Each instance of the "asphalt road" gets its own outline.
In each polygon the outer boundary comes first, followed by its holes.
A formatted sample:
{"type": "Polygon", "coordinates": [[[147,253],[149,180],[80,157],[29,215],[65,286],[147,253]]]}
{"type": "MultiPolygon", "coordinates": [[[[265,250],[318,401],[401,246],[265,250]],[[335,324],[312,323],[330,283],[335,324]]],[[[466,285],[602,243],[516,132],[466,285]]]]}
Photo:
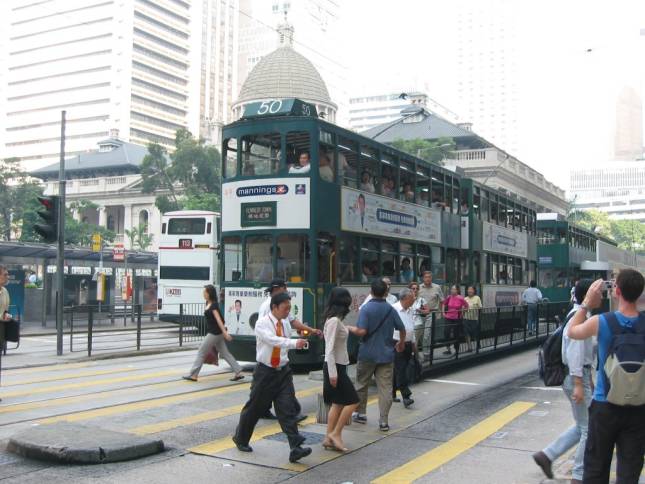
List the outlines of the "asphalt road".
{"type": "MultiPolygon", "coordinates": [[[[0,481],[10,483],[173,483],[218,482],[272,483],[276,482],[367,483],[425,482],[440,483],[548,483],[530,457],[570,424],[569,406],[559,389],[543,389],[535,375],[535,350],[529,351],[423,382],[414,387],[415,406],[408,410],[395,403],[390,417],[391,433],[378,432],[375,400],[372,396],[366,425],[351,424],[346,433],[346,444],[353,450],[345,455],[323,450],[320,444],[325,429],[310,417],[301,428],[314,450],[312,455],[297,464],[288,463],[288,447],[276,423],[262,420],[256,430],[253,454],[240,454],[229,440],[249,391],[250,375],[244,382],[232,383],[226,368],[205,367],[199,383],[186,382],[180,378],[190,366],[195,352],[185,352],[71,363],[3,371],[0,410],[0,442],[30,426],[66,421],[162,438],[169,449],[161,455],[124,463],[92,466],[58,466],[26,460],[0,450],[0,481]]],[[[297,374],[296,389],[305,413],[314,416],[322,383],[297,374]]],[[[558,478],[570,477],[570,463],[564,460],[555,465],[558,478]]]]}

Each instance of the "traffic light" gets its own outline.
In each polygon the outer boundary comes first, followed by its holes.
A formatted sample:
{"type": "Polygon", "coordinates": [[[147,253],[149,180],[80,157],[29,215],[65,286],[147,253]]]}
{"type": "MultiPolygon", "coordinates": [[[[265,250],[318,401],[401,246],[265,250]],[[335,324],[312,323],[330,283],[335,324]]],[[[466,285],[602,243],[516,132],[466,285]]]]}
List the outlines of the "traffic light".
{"type": "Polygon", "coordinates": [[[42,207],[37,212],[43,223],[35,224],[34,229],[37,234],[41,236],[46,243],[53,243],[57,241],[58,229],[59,196],[37,196],[38,200],[42,207]]]}

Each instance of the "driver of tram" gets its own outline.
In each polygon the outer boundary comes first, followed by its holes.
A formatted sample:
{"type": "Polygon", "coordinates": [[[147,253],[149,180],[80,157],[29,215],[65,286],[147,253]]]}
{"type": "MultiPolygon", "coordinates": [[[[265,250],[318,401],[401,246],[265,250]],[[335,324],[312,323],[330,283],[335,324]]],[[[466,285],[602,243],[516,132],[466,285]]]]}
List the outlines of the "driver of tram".
{"type": "Polygon", "coordinates": [[[294,165],[289,168],[289,174],[300,174],[309,173],[310,169],[310,157],[309,153],[305,151],[300,153],[298,163],[297,165],[294,165]]]}

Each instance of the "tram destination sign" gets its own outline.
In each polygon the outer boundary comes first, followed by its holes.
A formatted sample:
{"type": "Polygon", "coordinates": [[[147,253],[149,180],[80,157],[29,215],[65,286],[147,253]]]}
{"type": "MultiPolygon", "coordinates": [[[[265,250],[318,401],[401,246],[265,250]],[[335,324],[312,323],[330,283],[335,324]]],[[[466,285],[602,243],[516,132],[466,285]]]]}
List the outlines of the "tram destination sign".
{"type": "Polygon", "coordinates": [[[277,203],[274,201],[263,201],[265,202],[243,203],[241,205],[241,227],[272,226],[277,226],[277,203]]]}
{"type": "Polygon", "coordinates": [[[244,107],[243,118],[270,117],[275,116],[292,116],[319,117],[315,106],[298,99],[290,98],[292,99],[276,99],[250,103],[244,107]]]}

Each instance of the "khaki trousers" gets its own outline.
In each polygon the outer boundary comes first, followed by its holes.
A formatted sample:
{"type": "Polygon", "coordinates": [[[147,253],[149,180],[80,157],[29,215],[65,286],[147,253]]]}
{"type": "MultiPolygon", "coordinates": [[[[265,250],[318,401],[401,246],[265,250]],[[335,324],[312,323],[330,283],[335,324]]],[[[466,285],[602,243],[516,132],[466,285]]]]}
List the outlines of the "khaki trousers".
{"type": "Polygon", "coordinates": [[[373,375],[375,378],[377,387],[380,416],[380,423],[387,424],[389,412],[392,405],[393,367],[393,363],[378,364],[373,362],[359,360],[357,364],[357,375],[356,388],[360,401],[357,408],[358,414],[366,414],[366,410],[368,393],[368,388],[373,375]]]}

